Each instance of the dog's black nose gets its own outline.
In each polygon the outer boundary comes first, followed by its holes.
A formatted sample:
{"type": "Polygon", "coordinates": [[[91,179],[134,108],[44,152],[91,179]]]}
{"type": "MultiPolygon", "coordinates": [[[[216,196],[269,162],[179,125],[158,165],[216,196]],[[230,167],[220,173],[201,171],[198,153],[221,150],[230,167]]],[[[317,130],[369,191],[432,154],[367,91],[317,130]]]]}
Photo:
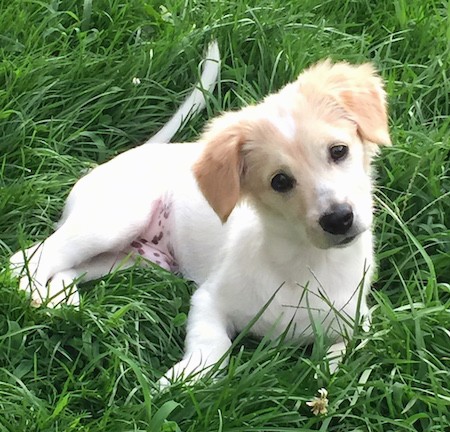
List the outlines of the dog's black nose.
{"type": "Polygon", "coordinates": [[[329,233],[336,235],[342,235],[347,233],[351,227],[353,222],[353,214],[352,207],[346,203],[333,205],[327,213],[320,217],[319,223],[323,230],[329,233]]]}

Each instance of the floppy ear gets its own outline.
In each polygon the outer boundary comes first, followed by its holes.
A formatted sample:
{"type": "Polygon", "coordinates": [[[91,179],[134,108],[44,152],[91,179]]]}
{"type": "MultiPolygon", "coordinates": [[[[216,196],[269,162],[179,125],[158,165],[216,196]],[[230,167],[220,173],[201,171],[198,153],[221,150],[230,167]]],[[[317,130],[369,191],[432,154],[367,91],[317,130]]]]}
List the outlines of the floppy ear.
{"type": "Polygon", "coordinates": [[[241,151],[244,140],[244,128],[239,122],[239,113],[227,113],[210,124],[200,140],[206,142],[206,146],[202,154],[193,167],[193,172],[201,191],[210,205],[219,217],[224,224],[241,197],[241,178],[243,174],[244,166],[241,151]]]}
{"type": "Polygon", "coordinates": [[[349,112],[356,123],[359,133],[364,140],[381,145],[390,145],[391,141],[389,135],[386,96],[384,89],[382,79],[375,72],[371,64],[364,64],[354,68],[355,85],[347,89],[343,89],[340,93],[340,101],[345,110],[349,112]]]}
{"type": "Polygon", "coordinates": [[[381,145],[391,145],[388,127],[386,96],[382,80],[370,63],[359,65],[351,65],[345,62],[341,62],[334,64],[327,60],[317,64],[306,71],[304,75],[299,77],[300,84],[312,84],[320,88],[320,92],[325,92],[332,96],[345,111],[350,119],[355,122],[359,134],[366,141],[381,145]]]}

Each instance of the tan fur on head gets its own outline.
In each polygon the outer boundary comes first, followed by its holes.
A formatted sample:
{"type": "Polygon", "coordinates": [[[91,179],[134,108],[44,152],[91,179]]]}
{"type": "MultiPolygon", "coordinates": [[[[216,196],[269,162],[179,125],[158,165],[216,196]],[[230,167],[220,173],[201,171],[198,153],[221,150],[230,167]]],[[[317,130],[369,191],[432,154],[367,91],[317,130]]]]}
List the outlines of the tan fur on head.
{"type": "Polygon", "coordinates": [[[381,145],[391,145],[389,134],[386,104],[386,94],[384,90],[382,79],[377,75],[374,68],[371,64],[353,65],[343,62],[332,64],[330,60],[326,60],[311,67],[301,74],[298,80],[302,93],[315,92],[329,95],[347,112],[349,116],[356,124],[361,137],[366,141],[381,145]]]}
{"type": "MultiPolygon", "coordinates": [[[[239,200],[245,195],[258,205],[262,205],[267,211],[290,213],[297,215],[303,214],[312,207],[305,195],[315,196],[316,192],[317,175],[323,179],[335,175],[336,169],[328,165],[327,152],[330,145],[344,140],[356,156],[360,148],[363,169],[370,175],[370,163],[380,144],[390,145],[385,93],[381,79],[370,64],[354,66],[344,62],[333,64],[328,59],[308,69],[299,76],[298,80],[286,86],[277,93],[269,96],[258,105],[245,108],[237,112],[228,113],[211,122],[201,139],[206,145],[203,153],[194,166],[193,171],[201,192],[224,224],[239,200]],[[271,179],[277,170],[286,171],[295,177],[303,189],[296,189],[289,208],[286,197],[293,196],[294,192],[285,196],[274,193],[270,186],[271,179]]],[[[327,184],[334,184],[342,178],[342,175],[327,184]]]]}

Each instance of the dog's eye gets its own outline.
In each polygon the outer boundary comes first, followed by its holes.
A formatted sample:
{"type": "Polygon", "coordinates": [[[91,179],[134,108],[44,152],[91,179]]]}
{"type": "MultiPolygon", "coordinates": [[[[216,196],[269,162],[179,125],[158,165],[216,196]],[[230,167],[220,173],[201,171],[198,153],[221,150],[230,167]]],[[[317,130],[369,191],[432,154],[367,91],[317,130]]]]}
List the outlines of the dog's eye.
{"type": "Polygon", "coordinates": [[[348,154],[348,147],[345,145],[338,144],[340,145],[334,145],[329,148],[329,152],[331,159],[335,162],[341,161],[341,160],[345,159],[348,154]]]}
{"type": "Polygon", "coordinates": [[[284,173],[278,173],[272,178],[271,182],[271,186],[274,191],[284,193],[282,192],[287,192],[293,188],[295,184],[295,179],[291,177],[284,173]]]}

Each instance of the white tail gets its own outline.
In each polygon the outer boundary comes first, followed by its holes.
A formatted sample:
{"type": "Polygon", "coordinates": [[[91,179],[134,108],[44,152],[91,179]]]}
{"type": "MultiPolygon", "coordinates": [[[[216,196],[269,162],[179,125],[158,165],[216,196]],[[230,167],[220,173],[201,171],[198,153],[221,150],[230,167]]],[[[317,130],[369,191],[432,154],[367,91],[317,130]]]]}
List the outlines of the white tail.
{"type": "Polygon", "coordinates": [[[186,122],[190,117],[204,108],[206,103],[204,93],[213,91],[216,85],[220,64],[220,51],[216,40],[209,44],[205,58],[202,73],[199,81],[191,93],[171,118],[158,132],[145,142],[145,144],[156,143],[169,143],[172,138],[175,134],[186,122]]]}

